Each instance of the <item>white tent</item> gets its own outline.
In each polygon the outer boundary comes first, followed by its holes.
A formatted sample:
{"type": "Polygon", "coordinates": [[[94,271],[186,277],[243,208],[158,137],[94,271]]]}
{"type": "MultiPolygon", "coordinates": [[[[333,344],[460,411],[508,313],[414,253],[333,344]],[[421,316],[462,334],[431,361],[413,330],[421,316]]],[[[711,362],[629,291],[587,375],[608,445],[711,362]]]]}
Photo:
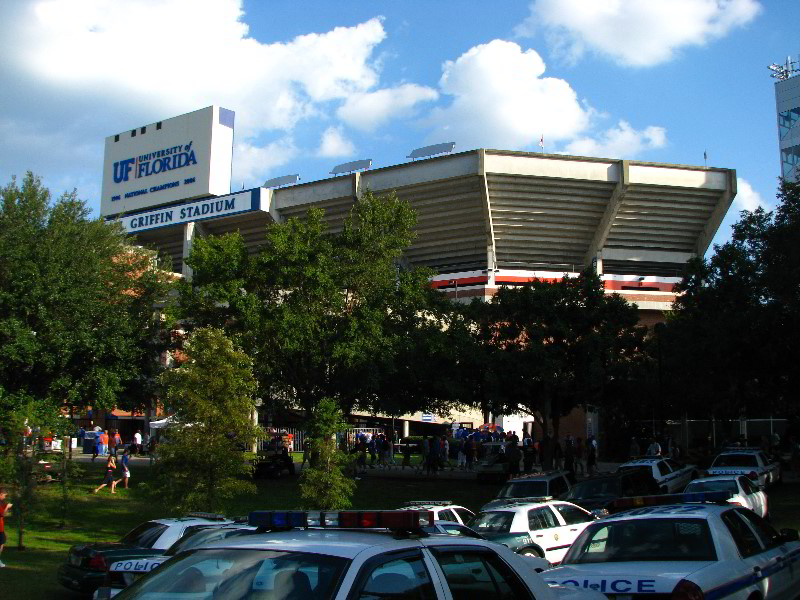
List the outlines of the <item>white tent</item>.
{"type": "Polygon", "coordinates": [[[166,427],[176,422],[174,416],[170,416],[160,420],[150,422],[148,426],[152,429],[161,429],[166,427]]]}

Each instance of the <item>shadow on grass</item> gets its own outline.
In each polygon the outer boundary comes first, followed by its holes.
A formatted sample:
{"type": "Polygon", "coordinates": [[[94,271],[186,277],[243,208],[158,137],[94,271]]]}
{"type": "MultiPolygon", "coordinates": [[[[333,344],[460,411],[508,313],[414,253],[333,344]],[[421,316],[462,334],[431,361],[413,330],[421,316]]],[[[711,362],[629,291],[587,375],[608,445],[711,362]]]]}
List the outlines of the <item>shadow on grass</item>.
{"type": "Polygon", "coordinates": [[[64,559],[65,555],[64,551],[52,551],[34,548],[20,551],[15,548],[6,548],[3,553],[3,557],[6,567],[2,572],[2,597],[16,600],[35,599],[58,599],[71,600],[87,597],[63,588],[56,580],[56,573],[58,566],[64,559]]]}

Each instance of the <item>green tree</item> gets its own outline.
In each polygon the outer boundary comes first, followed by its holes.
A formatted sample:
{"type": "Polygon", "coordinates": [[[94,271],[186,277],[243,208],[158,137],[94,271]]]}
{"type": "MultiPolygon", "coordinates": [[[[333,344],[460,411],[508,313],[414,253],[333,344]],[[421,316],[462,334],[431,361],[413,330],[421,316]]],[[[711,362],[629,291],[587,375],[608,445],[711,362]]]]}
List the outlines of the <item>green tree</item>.
{"type": "Polygon", "coordinates": [[[565,278],[555,283],[539,281],[517,288],[501,288],[486,309],[477,333],[482,343],[490,347],[485,355],[489,361],[493,379],[488,381],[487,405],[495,414],[522,412],[531,415],[540,414],[546,426],[551,422],[554,433],[558,435],[559,419],[577,405],[604,405],[613,403],[623,383],[631,377],[633,365],[641,360],[644,329],[638,327],[638,310],[616,294],[606,294],[600,277],[590,269],[575,278],[565,278]]]}
{"type": "Polygon", "coordinates": [[[18,485],[25,497],[16,503],[17,515],[23,515],[34,499],[22,477],[33,470],[22,462],[35,460],[35,452],[18,447],[24,425],[41,427],[42,432],[57,431],[61,415],[88,406],[107,410],[122,402],[121,393],[141,376],[140,367],[148,350],[142,344],[143,338],[159,323],[154,316],[153,303],[165,297],[168,284],[150,252],[130,245],[121,225],[90,218],[88,209],[73,190],[52,203],[49,191],[43,187],[39,178],[28,172],[20,187],[14,179],[0,191],[0,426],[6,439],[15,440],[5,450],[17,462],[18,485]]]}
{"type": "Polygon", "coordinates": [[[250,447],[264,432],[251,420],[257,403],[254,398],[256,386],[250,357],[235,346],[222,330],[208,327],[195,330],[184,345],[188,360],[178,367],[165,371],[161,377],[165,390],[165,400],[174,412],[174,422],[166,430],[166,439],[157,449],[155,494],[171,507],[182,510],[193,509],[212,511],[225,509],[225,502],[237,494],[255,492],[255,486],[247,478],[252,472],[252,466],[245,461],[243,450],[250,447]]]}
{"type": "Polygon", "coordinates": [[[309,467],[302,472],[300,479],[300,487],[301,497],[307,509],[332,510],[346,509],[350,507],[352,495],[355,489],[355,482],[344,473],[348,458],[338,447],[336,441],[336,434],[344,431],[346,425],[341,411],[334,400],[324,397],[313,411],[309,424],[308,434],[312,450],[312,459],[309,467]]]}
{"type": "Polygon", "coordinates": [[[194,324],[223,326],[255,360],[255,372],[267,410],[291,405],[312,413],[323,398],[333,398],[346,414],[356,407],[371,411],[393,413],[424,409],[439,410],[451,400],[442,393],[420,393],[422,377],[429,373],[412,365],[421,363],[442,345],[428,336],[441,337],[441,326],[430,326],[442,313],[439,294],[429,286],[430,271],[404,267],[402,256],[413,238],[414,214],[408,203],[391,194],[380,198],[367,191],[356,202],[338,233],[329,231],[320,209],[310,209],[305,219],[294,219],[267,226],[265,243],[256,255],[249,255],[239,234],[197,241],[187,261],[194,271],[194,279],[181,285],[178,317],[190,318],[194,324]],[[397,388],[386,383],[390,378],[405,384],[403,408],[397,407],[401,394],[392,394],[397,388]],[[411,353],[408,343],[412,338],[421,341],[411,353]]]}
{"type": "Polygon", "coordinates": [[[734,420],[743,415],[796,414],[797,406],[794,399],[798,383],[797,362],[800,357],[800,263],[800,184],[781,182],[776,211],[742,211],[728,242],[715,248],[710,259],[697,258],[689,263],[686,274],[677,289],[679,295],[662,335],[661,352],[667,410],[684,412],[690,417],[734,420]]]}

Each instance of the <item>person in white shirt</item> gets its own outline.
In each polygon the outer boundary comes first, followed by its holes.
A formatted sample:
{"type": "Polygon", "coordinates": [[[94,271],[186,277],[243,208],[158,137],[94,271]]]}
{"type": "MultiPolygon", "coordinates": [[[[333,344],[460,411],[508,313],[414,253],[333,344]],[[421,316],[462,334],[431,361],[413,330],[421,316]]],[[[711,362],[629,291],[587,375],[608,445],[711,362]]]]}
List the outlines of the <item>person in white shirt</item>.
{"type": "Polygon", "coordinates": [[[141,454],[142,450],[142,437],[141,432],[137,430],[133,437],[135,449],[136,454],[141,454]]]}

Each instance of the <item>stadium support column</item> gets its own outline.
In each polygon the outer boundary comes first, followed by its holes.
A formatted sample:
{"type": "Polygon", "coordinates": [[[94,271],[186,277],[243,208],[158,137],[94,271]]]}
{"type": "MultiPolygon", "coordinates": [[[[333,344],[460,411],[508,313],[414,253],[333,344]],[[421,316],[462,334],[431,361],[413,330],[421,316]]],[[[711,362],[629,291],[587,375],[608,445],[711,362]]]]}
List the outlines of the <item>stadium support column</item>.
{"type": "Polygon", "coordinates": [[[584,257],[584,265],[589,267],[597,258],[598,268],[598,273],[602,273],[602,258],[601,253],[609,234],[614,221],[624,199],[629,183],[629,160],[617,161],[618,175],[617,183],[607,203],[604,213],[599,222],[592,240],[584,257]]]}
{"type": "Polygon", "coordinates": [[[182,262],[182,274],[187,281],[192,280],[192,269],[187,265],[186,260],[190,255],[193,242],[196,235],[200,236],[204,235],[204,231],[202,225],[196,222],[189,222],[184,225],[184,228],[182,262]]]}

